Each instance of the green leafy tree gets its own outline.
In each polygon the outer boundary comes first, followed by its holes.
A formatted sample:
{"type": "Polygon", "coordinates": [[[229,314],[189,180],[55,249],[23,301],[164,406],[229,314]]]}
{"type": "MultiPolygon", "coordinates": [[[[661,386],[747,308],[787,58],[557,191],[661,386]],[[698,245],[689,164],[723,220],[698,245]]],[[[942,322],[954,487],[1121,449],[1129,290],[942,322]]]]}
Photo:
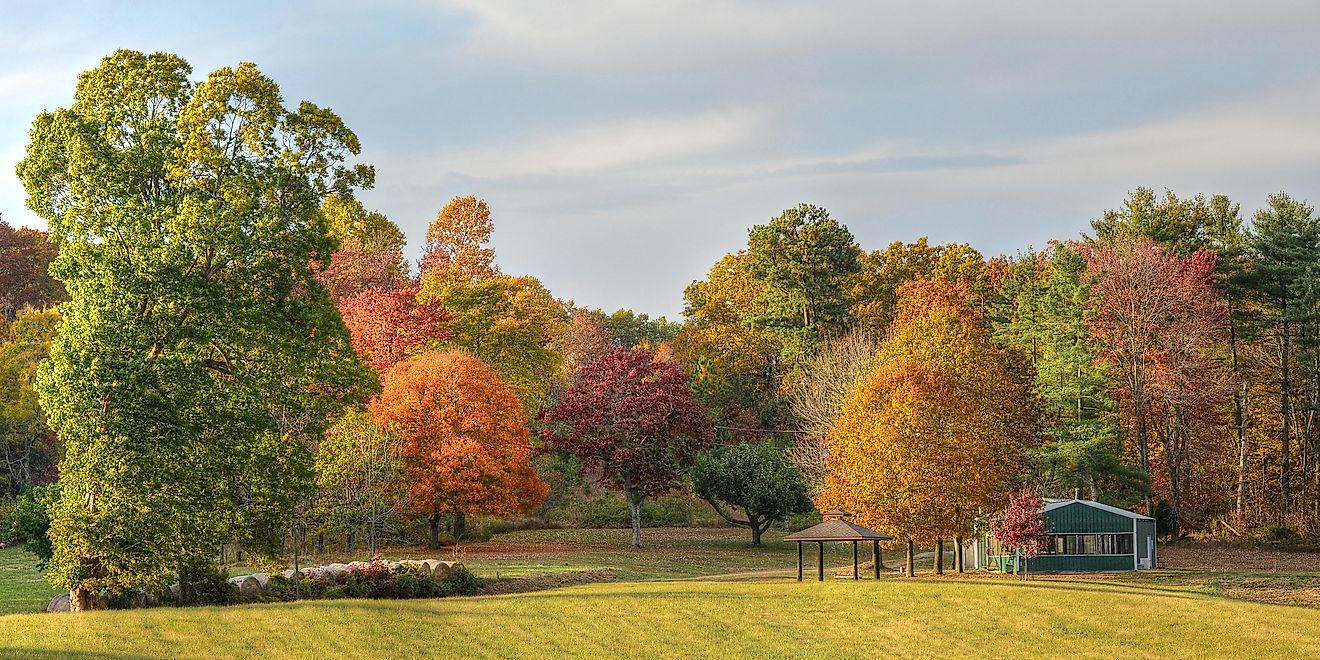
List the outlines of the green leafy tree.
{"type": "Polygon", "coordinates": [[[790,515],[813,510],[813,504],[807,496],[806,485],[799,471],[784,451],[767,441],[758,444],[741,444],[717,447],[698,455],[690,473],[697,495],[711,504],[718,514],[730,523],[751,529],[752,545],[760,545],[762,535],[773,523],[790,515]],[[726,507],[741,511],[744,517],[739,519],[726,511],[726,507]]]}
{"type": "Polygon", "coordinates": [[[1144,472],[1125,467],[1121,461],[1122,443],[1117,422],[1116,404],[1109,394],[1110,378],[1099,358],[1099,346],[1087,323],[1090,316],[1090,291],[1084,280],[1086,259],[1068,244],[1055,244],[1045,253],[1028,252],[1009,266],[994,307],[996,338],[1021,350],[1032,362],[1035,373],[1033,389],[1041,404],[1046,443],[1030,453],[1033,478],[1052,496],[1079,496],[1084,492],[1093,499],[1110,499],[1119,504],[1130,504],[1133,493],[1144,495],[1150,481],[1144,472]]]}
{"type": "Polygon", "coordinates": [[[821,340],[837,334],[850,325],[848,286],[849,279],[859,271],[858,257],[860,252],[849,229],[830,216],[826,209],[802,203],[796,208],[788,209],[767,224],[753,227],[749,233],[747,260],[751,273],[761,284],[759,307],[755,320],[758,324],[776,331],[784,337],[786,362],[792,363],[795,358],[821,340]]]}
{"type": "Polygon", "coordinates": [[[438,267],[424,272],[418,302],[438,302],[450,318],[443,326],[451,335],[436,344],[443,349],[459,349],[485,362],[516,392],[530,416],[540,409],[554,386],[566,378],[568,361],[560,347],[570,331],[569,311],[535,277],[499,275],[477,279],[452,276],[452,271],[438,267]]]}
{"type": "Polygon", "coordinates": [[[373,377],[356,359],[340,317],[314,274],[336,248],[319,207],[328,195],[372,184],[372,168],[345,164],[360,150],[357,138],[332,111],[307,102],[286,109],[277,85],[249,63],[214,71],[201,83],[190,82],[191,66],[173,54],[118,51],[79,78],[71,107],[41,113],[33,122],[26,157],[17,167],[32,210],[45,220],[61,249],[51,271],[69,291],[61,328],[37,380],[41,404],[65,448],[61,470],[62,496],[52,518],[50,580],[70,589],[73,609],[90,608],[99,592],[162,588],[170,571],[185,581],[204,570],[219,542],[234,539],[254,552],[274,553],[295,504],[309,495],[313,461],[307,442],[334,410],[356,398],[373,377]]]}
{"type": "Polygon", "coordinates": [[[377,425],[366,411],[354,410],[347,413],[331,427],[318,447],[316,458],[317,486],[321,489],[322,497],[319,503],[331,525],[352,534],[365,528],[369,555],[376,555],[379,538],[402,510],[406,501],[406,490],[402,484],[403,464],[402,458],[403,440],[397,435],[377,425]]]}

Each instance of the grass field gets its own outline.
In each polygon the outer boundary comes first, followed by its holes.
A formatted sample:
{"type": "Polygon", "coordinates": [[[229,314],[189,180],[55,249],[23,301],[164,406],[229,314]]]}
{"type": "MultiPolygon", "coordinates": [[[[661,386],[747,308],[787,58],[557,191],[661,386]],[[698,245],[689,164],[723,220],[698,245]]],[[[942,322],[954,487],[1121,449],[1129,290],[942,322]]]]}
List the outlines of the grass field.
{"type": "Polygon", "coordinates": [[[57,592],[46,580],[37,567],[37,560],[30,554],[17,548],[0,550],[0,615],[23,612],[38,612],[45,611],[46,605],[57,592]]]}
{"type": "Polygon", "coordinates": [[[226,654],[269,657],[334,657],[381,654],[393,657],[706,656],[827,657],[969,655],[1088,657],[1211,656],[1300,658],[1320,655],[1320,611],[1244,602],[1209,596],[1118,587],[996,581],[921,580],[831,581],[825,583],[692,581],[602,584],[525,594],[417,601],[342,601],[219,608],[163,609],[64,615],[16,615],[0,618],[0,657],[209,657],[223,648],[226,654]]]}
{"type": "MultiPolygon", "coordinates": [[[[459,558],[483,576],[544,591],[422,601],[345,601],[84,613],[80,615],[27,614],[0,616],[0,657],[213,657],[218,653],[249,657],[336,657],[348,655],[529,657],[534,656],[715,656],[824,657],[973,655],[1107,657],[1320,657],[1320,610],[1296,605],[1320,604],[1320,554],[1240,555],[1191,547],[1166,549],[1167,570],[1092,576],[1046,576],[1028,581],[977,574],[908,580],[888,574],[881,580],[794,581],[795,548],[772,537],[764,548],[749,548],[738,529],[692,530],[646,530],[646,549],[627,550],[625,530],[547,530],[519,532],[439,552],[408,548],[387,554],[459,558]],[[606,582],[560,588],[578,574],[606,582]]],[[[10,611],[39,609],[52,593],[23,556],[0,552],[0,590],[10,611]]],[[[833,571],[851,574],[848,547],[836,546],[827,561],[833,571]]]]}

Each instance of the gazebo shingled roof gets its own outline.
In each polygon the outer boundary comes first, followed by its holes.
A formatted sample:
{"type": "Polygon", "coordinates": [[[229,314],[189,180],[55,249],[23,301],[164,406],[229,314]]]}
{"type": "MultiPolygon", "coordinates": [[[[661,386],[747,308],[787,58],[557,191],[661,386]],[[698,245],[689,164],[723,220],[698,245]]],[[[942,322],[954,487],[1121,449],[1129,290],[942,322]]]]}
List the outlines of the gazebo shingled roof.
{"type": "Polygon", "coordinates": [[[784,541],[857,541],[880,540],[892,540],[891,536],[885,535],[841,519],[831,519],[809,528],[786,536],[784,541]]]}

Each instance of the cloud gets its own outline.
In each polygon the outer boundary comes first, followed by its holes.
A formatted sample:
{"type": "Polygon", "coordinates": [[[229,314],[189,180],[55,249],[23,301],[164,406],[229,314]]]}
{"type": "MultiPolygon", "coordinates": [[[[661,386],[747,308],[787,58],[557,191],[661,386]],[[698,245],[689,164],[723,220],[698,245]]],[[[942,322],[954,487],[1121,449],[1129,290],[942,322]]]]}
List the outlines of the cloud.
{"type": "MultiPolygon", "coordinates": [[[[404,156],[396,168],[386,164],[381,167],[399,172],[401,183],[433,182],[438,177],[458,177],[480,180],[583,176],[646,164],[652,165],[700,156],[737,146],[753,138],[763,137],[770,123],[770,112],[755,108],[735,108],[685,115],[642,116],[595,124],[588,124],[557,132],[530,136],[522,140],[488,144],[450,151],[439,156],[404,156]]],[[[387,163],[393,159],[387,153],[383,160],[387,163]]]]}

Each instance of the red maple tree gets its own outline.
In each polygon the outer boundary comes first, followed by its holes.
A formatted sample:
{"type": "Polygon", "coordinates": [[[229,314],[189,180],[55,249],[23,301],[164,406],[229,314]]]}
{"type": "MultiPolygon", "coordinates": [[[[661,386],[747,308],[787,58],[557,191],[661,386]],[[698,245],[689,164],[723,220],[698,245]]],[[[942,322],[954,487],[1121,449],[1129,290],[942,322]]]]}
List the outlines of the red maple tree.
{"type": "MultiPolygon", "coordinates": [[[[1132,432],[1138,462],[1171,505],[1175,537],[1179,521],[1185,518],[1183,507],[1193,454],[1204,454],[1211,430],[1223,423],[1222,403],[1230,398],[1236,385],[1233,374],[1216,354],[1227,345],[1228,308],[1213,281],[1217,255],[1200,249],[1184,258],[1146,237],[1118,236],[1106,242],[1078,246],[1086,259],[1093,297],[1092,331],[1101,342],[1101,358],[1114,365],[1124,384],[1119,393],[1125,405],[1125,423],[1132,432]],[[1156,474],[1154,460],[1163,457],[1163,474],[1156,474]]],[[[1147,514],[1153,513],[1152,499],[1147,497],[1147,514]]]]}
{"type": "Polygon", "coordinates": [[[1021,557],[1030,558],[1035,557],[1044,552],[1046,545],[1046,527],[1042,511],[1043,502],[1038,492],[1031,488],[1024,488],[1016,494],[1011,496],[1009,506],[993,518],[991,524],[992,533],[997,540],[1019,553],[1021,557]]]}
{"type": "Polygon", "coordinates": [[[413,285],[392,290],[370,289],[341,301],[338,308],[351,335],[354,348],[367,364],[382,372],[397,364],[432,341],[443,341],[451,335],[444,325],[449,318],[439,303],[418,301],[419,286],[413,285]]]}
{"type": "Polygon", "coordinates": [[[602,484],[622,492],[627,500],[632,526],[632,546],[640,548],[640,510],[644,500],[673,490],[693,462],[697,453],[708,446],[714,431],[706,412],[690,390],[686,371],[678,363],[656,360],[650,351],[618,349],[580,368],[574,385],[564,392],[553,406],[542,411],[541,418],[548,425],[541,434],[551,448],[567,451],[581,460],[587,469],[600,475],[602,484]]]}

